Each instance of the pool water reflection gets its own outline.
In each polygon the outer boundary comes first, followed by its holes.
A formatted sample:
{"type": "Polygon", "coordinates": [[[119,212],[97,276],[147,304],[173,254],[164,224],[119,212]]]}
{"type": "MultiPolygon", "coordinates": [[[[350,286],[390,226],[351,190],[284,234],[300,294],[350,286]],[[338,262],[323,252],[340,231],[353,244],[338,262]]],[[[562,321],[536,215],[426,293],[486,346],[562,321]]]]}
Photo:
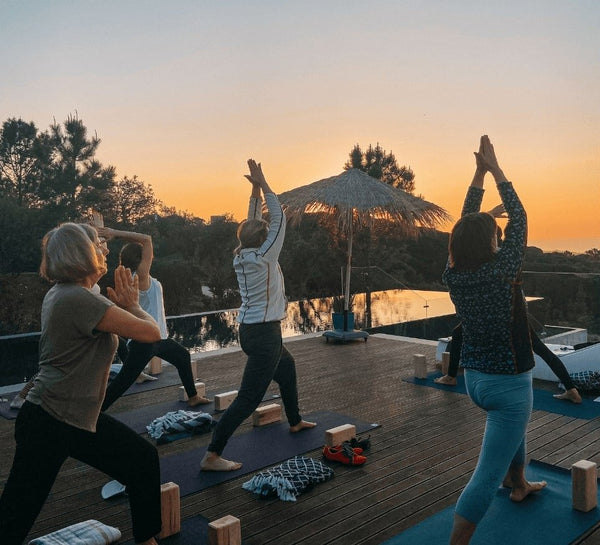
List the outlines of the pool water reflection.
{"type": "MultiPolygon", "coordinates": [[[[356,294],[353,299],[352,311],[355,315],[355,328],[360,329],[372,328],[454,314],[454,307],[447,292],[435,291],[388,290],[376,292],[356,294]]],[[[186,315],[168,318],[169,335],[194,352],[209,351],[238,344],[237,336],[238,326],[236,320],[237,310],[227,310],[225,311],[186,315]]],[[[331,329],[331,319],[334,301],[332,297],[289,302],[286,319],[282,323],[283,338],[331,329]]]]}

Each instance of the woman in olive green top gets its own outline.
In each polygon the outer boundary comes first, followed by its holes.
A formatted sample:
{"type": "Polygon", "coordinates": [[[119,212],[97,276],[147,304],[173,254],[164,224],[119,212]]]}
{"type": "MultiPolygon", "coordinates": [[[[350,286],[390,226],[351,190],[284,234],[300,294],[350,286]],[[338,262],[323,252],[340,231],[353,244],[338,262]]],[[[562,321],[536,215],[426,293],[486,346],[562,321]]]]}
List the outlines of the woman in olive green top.
{"type": "Polygon", "coordinates": [[[109,299],[94,292],[91,287],[106,273],[105,250],[97,236],[92,240],[81,225],[66,223],[46,234],[42,244],[41,275],[55,284],[45,296],[42,308],[42,334],[40,340],[40,370],[15,423],[16,449],[12,467],[0,501],[0,542],[4,545],[22,545],[48,495],[63,462],[69,456],[85,462],[128,486],[134,538],[137,543],[156,545],[155,537],[161,530],[159,461],[155,447],[126,426],[100,411],[106,388],[110,367],[117,345],[117,334],[144,342],[153,342],[161,339],[157,323],[139,307],[137,282],[128,270],[121,267],[115,271],[115,289],[109,289],[109,299]]]}

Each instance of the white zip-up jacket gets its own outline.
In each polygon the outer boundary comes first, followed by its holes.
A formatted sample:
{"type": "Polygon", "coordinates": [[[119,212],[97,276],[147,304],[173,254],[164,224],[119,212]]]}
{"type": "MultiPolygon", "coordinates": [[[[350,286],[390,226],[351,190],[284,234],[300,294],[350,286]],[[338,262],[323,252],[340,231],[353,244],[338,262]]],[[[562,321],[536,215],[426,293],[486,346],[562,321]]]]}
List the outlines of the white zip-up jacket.
{"type": "MultiPolygon", "coordinates": [[[[251,324],[282,320],[286,314],[286,300],[283,276],[278,261],[285,237],[286,219],[276,195],[272,193],[266,193],[265,198],[270,218],[268,235],[264,243],[258,248],[244,248],[234,258],[233,263],[239,285],[242,302],[237,319],[239,323],[251,324]]],[[[262,199],[250,197],[248,219],[262,219],[262,199]]]]}

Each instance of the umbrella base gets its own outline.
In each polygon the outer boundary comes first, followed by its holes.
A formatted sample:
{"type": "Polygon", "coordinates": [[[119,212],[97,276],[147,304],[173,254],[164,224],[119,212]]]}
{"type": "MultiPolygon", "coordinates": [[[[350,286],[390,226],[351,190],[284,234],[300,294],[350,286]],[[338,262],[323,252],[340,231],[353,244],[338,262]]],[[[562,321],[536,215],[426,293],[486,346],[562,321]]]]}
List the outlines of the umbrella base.
{"type": "Polygon", "coordinates": [[[364,339],[365,343],[370,335],[366,331],[358,330],[351,330],[347,331],[340,329],[336,329],[332,330],[324,331],[323,335],[326,339],[327,343],[331,339],[342,342],[345,342],[353,340],[359,340],[364,339]]]}

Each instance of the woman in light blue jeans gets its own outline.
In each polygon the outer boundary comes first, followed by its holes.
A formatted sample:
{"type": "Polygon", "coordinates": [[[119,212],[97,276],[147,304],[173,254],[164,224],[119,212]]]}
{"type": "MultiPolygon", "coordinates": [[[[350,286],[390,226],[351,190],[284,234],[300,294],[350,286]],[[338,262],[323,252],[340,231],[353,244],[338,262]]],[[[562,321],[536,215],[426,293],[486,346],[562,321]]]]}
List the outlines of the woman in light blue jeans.
{"type": "Polygon", "coordinates": [[[487,422],[477,468],[458,501],[449,545],[467,545],[491,503],[505,474],[504,484],[512,489],[510,498],[517,502],[546,486],[546,482],[532,483],[525,478],[525,434],[532,407],[532,384],[531,369],[535,366],[520,275],[527,239],[527,215],[518,195],[498,164],[494,149],[486,135],[481,137],[479,151],[475,152],[476,170],[466,196],[460,220],[453,227],[449,241],[449,259],[443,278],[462,324],[463,338],[460,354],[460,365],[464,368],[469,395],[477,405],[487,411],[487,422]],[[480,211],[484,193],[484,177],[490,172],[508,218],[503,244],[498,248],[496,219],[490,214],[480,211]]]}
{"type": "Polygon", "coordinates": [[[518,481],[523,471],[526,451],[525,444],[527,427],[532,408],[532,371],[514,375],[491,374],[465,369],[465,381],[469,395],[476,405],[487,411],[487,418],[480,456],[475,470],[469,482],[463,491],[456,506],[456,513],[475,524],[481,520],[502,482],[508,485],[518,481]]]}

